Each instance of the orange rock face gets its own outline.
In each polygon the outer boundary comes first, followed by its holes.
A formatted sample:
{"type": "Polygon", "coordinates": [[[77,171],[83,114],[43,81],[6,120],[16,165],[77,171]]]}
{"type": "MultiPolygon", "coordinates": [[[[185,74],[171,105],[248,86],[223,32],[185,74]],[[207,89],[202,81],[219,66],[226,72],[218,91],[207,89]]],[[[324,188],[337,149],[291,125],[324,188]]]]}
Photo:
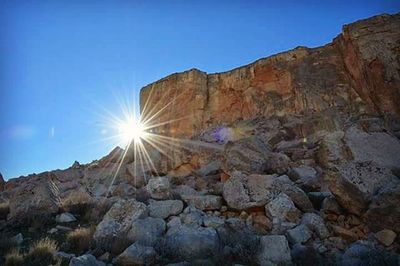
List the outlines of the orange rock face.
{"type": "Polygon", "coordinates": [[[400,114],[400,81],[399,72],[400,14],[379,16],[353,23],[344,27],[343,32],[331,44],[311,49],[303,47],[261,59],[253,63],[227,72],[210,74],[194,69],[180,73],[173,74],[143,88],[140,95],[142,115],[153,124],[159,124],[155,131],[174,137],[190,137],[210,126],[228,124],[241,119],[249,119],[260,116],[313,113],[332,108],[344,113],[378,113],[387,112],[400,114]]]}

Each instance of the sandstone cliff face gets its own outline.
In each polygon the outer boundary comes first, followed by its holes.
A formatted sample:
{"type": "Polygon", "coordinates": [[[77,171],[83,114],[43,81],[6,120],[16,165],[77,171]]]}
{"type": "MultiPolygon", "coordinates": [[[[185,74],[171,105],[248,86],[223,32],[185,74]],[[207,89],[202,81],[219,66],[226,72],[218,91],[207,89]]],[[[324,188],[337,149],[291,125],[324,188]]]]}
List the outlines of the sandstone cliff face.
{"type": "Polygon", "coordinates": [[[189,137],[210,126],[231,123],[239,119],[249,119],[260,116],[313,113],[332,108],[343,113],[379,113],[386,112],[400,114],[398,103],[400,99],[399,57],[400,29],[400,14],[378,16],[345,26],[342,33],[331,44],[312,49],[302,47],[259,60],[253,63],[227,72],[210,74],[194,69],[181,73],[174,74],[144,87],[141,91],[141,109],[145,117],[153,117],[152,123],[163,123],[167,121],[175,121],[156,128],[162,133],[180,137],[189,137]],[[159,114],[155,115],[161,108],[164,108],[159,114]]]}

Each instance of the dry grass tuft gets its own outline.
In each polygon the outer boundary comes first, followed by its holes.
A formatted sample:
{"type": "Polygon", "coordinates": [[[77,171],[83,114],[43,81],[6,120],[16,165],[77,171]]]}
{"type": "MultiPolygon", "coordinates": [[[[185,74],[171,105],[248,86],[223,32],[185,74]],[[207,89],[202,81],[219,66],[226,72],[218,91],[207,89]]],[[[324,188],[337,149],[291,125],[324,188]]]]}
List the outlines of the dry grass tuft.
{"type": "Polygon", "coordinates": [[[6,220],[7,216],[10,210],[9,203],[10,202],[4,202],[0,203],[0,220],[6,220]]]}
{"type": "Polygon", "coordinates": [[[34,266],[39,265],[48,265],[52,264],[56,261],[54,256],[58,249],[57,242],[48,238],[44,238],[34,243],[30,248],[25,260],[28,263],[25,265],[30,265],[34,266]]]}
{"type": "Polygon", "coordinates": [[[70,251],[71,251],[76,254],[81,254],[89,249],[91,245],[92,237],[94,232],[94,228],[79,228],[68,233],[66,239],[69,246],[70,251]]]}
{"type": "Polygon", "coordinates": [[[20,266],[25,265],[24,262],[24,255],[17,249],[13,249],[8,253],[6,254],[5,259],[5,266],[20,266]]]}
{"type": "Polygon", "coordinates": [[[63,200],[62,205],[62,209],[67,212],[70,212],[74,214],[82,215],[86,214],[88,210],[89,210],[92,203],[92,201],[91,197],[88,193],[81,191],[73,191],[68,197],[63,200]]]}

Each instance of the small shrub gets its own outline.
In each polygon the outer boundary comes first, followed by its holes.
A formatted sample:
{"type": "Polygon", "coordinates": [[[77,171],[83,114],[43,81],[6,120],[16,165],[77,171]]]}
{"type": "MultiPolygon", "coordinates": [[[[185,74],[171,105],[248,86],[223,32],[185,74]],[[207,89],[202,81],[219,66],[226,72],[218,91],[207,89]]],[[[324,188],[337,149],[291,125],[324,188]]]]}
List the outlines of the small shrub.
{"type": "Polygon", "coordinates": [[[8,214],[10,210],[9,205],[9,203],[7,202],[3,202],[1,203],[0,204],[0,220],[6,220],[8,214]]]}
{"type": "Polygon", "coordinates": [[[15,249],[17,245],[15,241],[11,240],[11,238],[3,236],[0,239],[0,257],[5,256],[3,255],[8,253],[7,252],[11,251],[9,250],[15,249]]]}
{"type": "Polygon", "coordinates": [[[84,215],[88,212],[91,206],[92,201],[91,197],[88,193],[81,191],[73,191],[68,197],[63,200],[62,204],[62,208],[64,211],[74,213],[72,214],[84,215]]]}
{"type": "Polygon", "coordinates": [[[73,231],[72,231],[67,234],[67,242],[71,251],[76,254],[81,254],[86,251],[90,248],[93,232],[94,230],[91,228],[79,228],[73,231]]]}
{"type": "Polygon", "coordinates": [[[5,259],[5,266],[20,266],[24,265],[24,255],[17,249],[13,249],[8,253],[6,254],[5,259]]]}
{"type": "Polygon", "coordinates": [[[52,264],[56,262],[54,255],[58,250],[57,242],[48,238],[44,238],[36,242],[31,246],[27,255],[26,256],[25,261],[25,265],[37,266],[42,265],[48,265],[52,264]]]}

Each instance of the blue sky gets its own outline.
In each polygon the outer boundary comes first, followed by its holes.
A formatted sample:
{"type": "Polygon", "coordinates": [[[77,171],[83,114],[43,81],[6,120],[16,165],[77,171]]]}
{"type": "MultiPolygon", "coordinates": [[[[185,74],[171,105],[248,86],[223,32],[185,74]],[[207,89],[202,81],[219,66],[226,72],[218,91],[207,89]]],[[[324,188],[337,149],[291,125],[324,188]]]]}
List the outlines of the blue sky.
{"type": "Polygon", "coordinates": [[[301,45],[315,47],[330,42],[341,30],[341,25],[381,13],[394,13],[400,10],[400,1],[217,1],[9,1],[1,0],[0,8],[0,172],[7,178],[61,168],[68,168],[75,160],[86,163],[105,155],[116,143],[112,141],[98,141],[113,133],[104,129],[104,108],[118,116],[122,114],[119,101],[138,96],[140,88],[169,74],[195,67],[207,72],[219,72],[252,62],[257,59],[301,45]]]}

